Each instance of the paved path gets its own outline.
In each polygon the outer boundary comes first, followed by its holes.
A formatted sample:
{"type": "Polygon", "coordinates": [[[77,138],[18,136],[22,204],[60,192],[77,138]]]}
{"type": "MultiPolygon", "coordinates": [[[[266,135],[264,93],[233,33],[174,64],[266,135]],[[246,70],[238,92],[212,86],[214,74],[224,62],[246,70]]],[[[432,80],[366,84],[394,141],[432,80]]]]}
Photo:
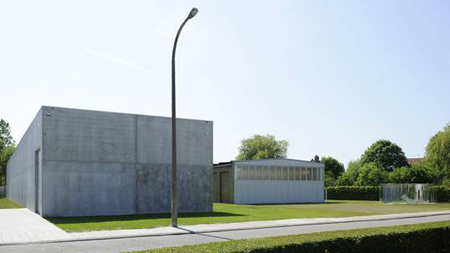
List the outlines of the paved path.
{"type": "Polygon", "coordinates": [[[0,245],[7,243],[11,244],[16,243],[27,243],[71,239],[71,236],[51,223],[25,208],[19,209],[0,209],[0,245]]]}
{"type": "MultiPolygon", "coordinates": [[[[165,235],[161,233],[160,236],[148,236],[129,238],[79,241],[6,246],[0,246],[0,253],[20,253],[24,252],[49,253],[115,253],[165,247],[196,244],[251,238],[297,234],[338,230],[399,225],[423,223],[429,222],[450,220],[450,212],[434,212],[429,213],[374,216],[356,217],[328,220],[322,219],[322,222],[315,222],[292,224],[279,224],[288,221],[273,221],[272,226],[261,226],[257,228],[247,227],[236,228],[225,231],[219,231],[219,227],[215,232],[199,232],[203,230],[206,231],[207,225],[187,226],[182,230],[188,234],[182,234],[174,235],[169,233],[165,235]],[[197,227],[197,233],[192,234],[189,230],[195,230],[197,227]],[[278,226],[273,225],[278,222],[278,226]]],[[[239,223],[245,227],[249,223],[239,223]]],[[[292,221],[307,220],[305,219],[291,220],[292,221]]],[[[222,224],[221,226],[227,225],[232,226],[228,224],[222,224]]],[[[307,219],[310,221],[318,219],[307,219]]],[[[234,222],[234,227],[238,224],[234,222]]],[[[211,225],[210,229],[215,226],[211,225]]]]}

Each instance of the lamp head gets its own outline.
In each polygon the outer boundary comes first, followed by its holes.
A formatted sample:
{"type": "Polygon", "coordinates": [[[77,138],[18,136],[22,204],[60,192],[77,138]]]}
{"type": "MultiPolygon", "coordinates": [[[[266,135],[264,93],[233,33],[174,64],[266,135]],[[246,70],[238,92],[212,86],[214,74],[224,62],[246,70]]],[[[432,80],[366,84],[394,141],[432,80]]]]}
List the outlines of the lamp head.
{"type": "Polygon", "coordinates": [[[192,9],[189,14],[188,17],[188,19],[190,19],[194,17],[196,17],[194,16],[198,13],[198,9],[196,8],[192,8],[192,9]]]}

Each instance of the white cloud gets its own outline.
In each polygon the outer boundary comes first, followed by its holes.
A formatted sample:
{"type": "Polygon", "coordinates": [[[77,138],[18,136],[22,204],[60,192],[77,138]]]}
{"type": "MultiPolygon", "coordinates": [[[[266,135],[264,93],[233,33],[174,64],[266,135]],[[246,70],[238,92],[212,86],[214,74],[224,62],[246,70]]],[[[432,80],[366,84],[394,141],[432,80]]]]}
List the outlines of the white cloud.
{"type": "Polygon", "coordinates": [[[120,58],[114,57],[104,53],[101,53],[93,49],[76,43],[68,39],[68,43],[73,45],[79,48],[89,54],[97,58],[105,60],[112,62],[116,64],[123,65],[131,68],[137,71],[144,72],[152,75],[156,74],[154,72],[144,67],[128,61],[124,60],[120,58]]]}

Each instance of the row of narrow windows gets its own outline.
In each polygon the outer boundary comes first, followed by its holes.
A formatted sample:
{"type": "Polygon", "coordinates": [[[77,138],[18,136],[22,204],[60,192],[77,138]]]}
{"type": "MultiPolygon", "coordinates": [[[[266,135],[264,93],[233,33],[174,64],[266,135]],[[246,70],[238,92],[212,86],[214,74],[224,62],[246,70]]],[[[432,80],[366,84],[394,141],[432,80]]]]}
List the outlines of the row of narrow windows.
{"type": "Polygon", "coordinates": [[[250,165],[236,165],[235,168],[236,168],[237,180],[282,180],[305,181],[322,181],[321,168],[313,167],[304,167],[282,166],[272,166],[250,165]]]}

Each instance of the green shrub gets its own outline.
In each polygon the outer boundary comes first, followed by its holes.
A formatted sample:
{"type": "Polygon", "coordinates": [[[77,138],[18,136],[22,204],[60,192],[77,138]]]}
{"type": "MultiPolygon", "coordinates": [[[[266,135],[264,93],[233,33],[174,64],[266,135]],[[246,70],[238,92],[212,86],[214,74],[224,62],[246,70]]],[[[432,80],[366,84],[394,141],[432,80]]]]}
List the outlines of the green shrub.
{"type": "Polygon", "coordinates": [[[436,186],[437,201],[440,202],[450,202],[450,187],[446,186],[436,186]]]}
{"type": "Polygon", "coordinates": [[[327,199],[336,200],[379,200],[380,186],[339,186],[335,187],[326,187],[327,193],[327,199]]]}

